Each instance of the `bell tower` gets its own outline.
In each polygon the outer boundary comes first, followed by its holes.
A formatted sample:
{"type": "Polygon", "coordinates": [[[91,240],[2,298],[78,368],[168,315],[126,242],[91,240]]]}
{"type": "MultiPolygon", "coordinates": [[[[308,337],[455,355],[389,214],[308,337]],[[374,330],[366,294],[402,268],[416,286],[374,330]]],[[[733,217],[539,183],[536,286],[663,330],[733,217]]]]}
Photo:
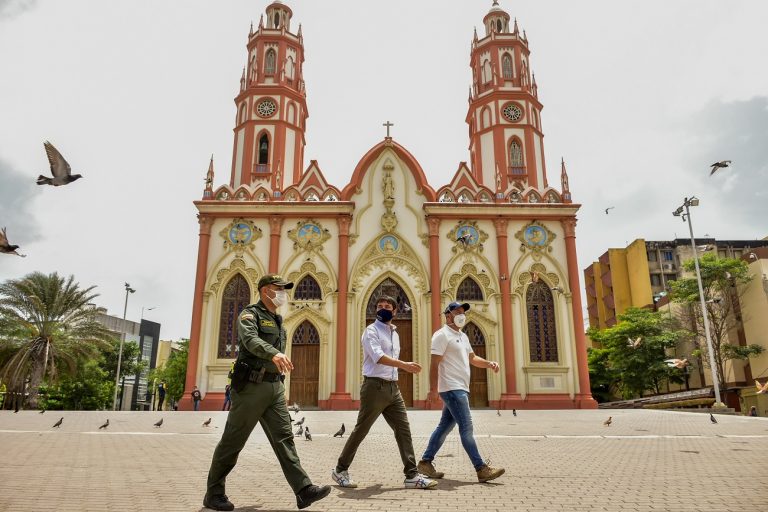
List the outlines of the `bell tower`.
{"type": "Polygon", "coordinates": [[[494,0],[490,10],[483,20],[484,36],[479,38],[476,29],[472,41],[470,63],[473,79],[468,98],[469,105],[466,121],[469,125],[470,141],[470,158],[473,173],[478,181],[499,192],[506,193],[515,185],[543,189],[547,184],[540,113],[543,107],[538,98],[536,82],[530,71],[529,47],[525,31],[521,34],[516,19],[510,24],[510,16],[498,4],[498,0],[494,0]]]}
{"type": "Polygon", "coordinates": [[[291,32],[292,11],[289,7],[276,0],[266,8],[266,16],[262,15],[256,32],[251,25],[247,46],[247,62],[240,81],[240,90],[235,99],[237,110],[235,123],[231,183],[233,188],[245,185],[264,186],[276,193],[299,181],[303,167],[306,121],[308,115],[303,77],[304,47],[300,24],[296,34],[291,32]]]}

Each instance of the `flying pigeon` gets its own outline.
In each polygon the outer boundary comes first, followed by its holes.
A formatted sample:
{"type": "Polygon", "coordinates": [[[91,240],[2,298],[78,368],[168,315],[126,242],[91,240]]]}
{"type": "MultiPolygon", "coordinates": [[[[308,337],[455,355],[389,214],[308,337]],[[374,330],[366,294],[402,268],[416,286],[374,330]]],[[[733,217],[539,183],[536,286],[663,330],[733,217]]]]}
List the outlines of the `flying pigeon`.
{"type": "Polygon", "coordinates": [[[53,426],[52,428],[58,428],[62,425],[63,421],[63,417],[61,417],[53,426]]]}
{"type": "Polygon", "coordinates": [[[731,163],[731,160],[723,160],[725,161],[716,162],[711,165],[711,169],[710,176],[711,176],[720,169],[729,167],[731,163]]]}
{"type": "Polygon", "coordinates": [[[612,422],[612,416],[608,416],[610,417],[605,421],[603,423],[604,426],[610,426],[612,422]]]}
{"type": "Polygon", "coordinates": [[[630,337],[627,338],[628,342],[628,346],[632,348],[638,348],[641,343],[642,339],[640,336],[635,339],[629,338],[630,337]]]}
{"type": "Polygon", "coordinates": [[[766,393],[768,392],[768,381],[763,385],[761,385],[759,381],[755,379],[755,383],[757,390],[757,394],[761,394],[766,393]]]}
{"type": "Polygon", "coordinates": [[[106,429],[109,425],[109,421],[107,418],[107,420],[104,424],[99,427],[99,430],[104,429],[106,429]]]}
{"type": "Polygon", "coordinates": [[[345,432],[345,426],[342,422],[342,425],[340,429],[333,435],[334,439],[336,437],[343,437],[343,436],[345,432]]]}
{"type": "Polygon", "coordinates": [[[203,422],[202,426],[207,427],[209,426],[212,420],[212,418],[207,418],[209,419],[204,422],[203,422]]]}
{"type": "Polygon", "coordinates": [[[310,433],[308,426],[305,430],[304,434],[306,442],[307,441],[312,441],[312,437],[310,433]]]}
{"type": "Polygon", "coordinates": [[[66,185],[82,177],[80,174],[72,175],[70,166],[60,153],[50,142],[46,141],[44,145],[50,165],[53,178],[49,178],[45,176],[41,175],[37,178],[37,185],[50,185],[57,186],[66,185]]]}
{"type": "Polygon", "coordinates": [[[154,423],[154,427],[160,428],[162,426],[163,422],[163,418],[161,418],[158,422],[154,423]]]}
{"type": "Polygon", "coordinates": [[[296,415],[300,410],[298,404],[294,402],[294,404],[290,407],[288,407],[288,410],[294,412],[296,415]]]}
{"type": "Polygon", "coordinates": [[[713,424],[717,424],[718,422],[715,418],[711,412],[710,415],[710,420],[713,424]]]}
{"type": "Polygon", "coordinates": [[[295,421],[295,426],[299,426],[303,425],[304,421],[305,421],[305,417],[302,417],[302,419],[296,422],[295,421]]]}
{"type": "Polygon", "coordinates": [[[26,255],[20,254],[15,251],[19,248],[19,246],[10,244],[7,238],[6,228],[2,228],[0,231],[0,253],[10,254],[14,254],[21,257],[26,257],[26,255]]]}
{"type": "Polygon", "coordinates": [[[604,210],[606,215],[610,214],[609,213],[609,210],[616,208],[612,206],[612,207],[605,208],[604,210]]]}
{"type": "Polygon", "coordinates": [[[669,359],[665,360],[665,361],[670,368],[673,367],[675,368],[682,369],[689,365],[689,361],[688,360],[684,358],[685,359],[669,359]]]}
{"type": "Polygon", "coordinates": [[[294,434],[295,437],[300,437],[302,436],[304,432],[304,428],[303,426],[299,426],[299,427],[294,434]]]}
{"type": "Polygon", "coordinates": [[[465,231],[462,235],[457,238],[457,242],[459,242],[463,244],[464,245],[468,245],[471,241],[472,237],[472,233],[468,231],[465,231]]]}

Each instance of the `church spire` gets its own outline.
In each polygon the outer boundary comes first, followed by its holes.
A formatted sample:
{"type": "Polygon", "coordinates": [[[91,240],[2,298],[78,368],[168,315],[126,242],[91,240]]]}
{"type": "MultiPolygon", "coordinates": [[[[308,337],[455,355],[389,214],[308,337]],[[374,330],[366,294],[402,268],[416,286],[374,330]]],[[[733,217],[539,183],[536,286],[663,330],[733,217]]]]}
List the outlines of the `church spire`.
{"type": "Polygon", "coordinates": [[[203,199],[212,199],[213,195],[214,168],[213,155],[212,153],[211,157],[208,170],[206,174],[205,183],[205,187],[203,197],[203,199]]]}
{"type": "Polygon", "coordinates": [[[564,158],[561,157],[561,188],[562,198],[564,203],[571,203],[571,196],[569,188],[569,180],[564,161],[564,158]]]}

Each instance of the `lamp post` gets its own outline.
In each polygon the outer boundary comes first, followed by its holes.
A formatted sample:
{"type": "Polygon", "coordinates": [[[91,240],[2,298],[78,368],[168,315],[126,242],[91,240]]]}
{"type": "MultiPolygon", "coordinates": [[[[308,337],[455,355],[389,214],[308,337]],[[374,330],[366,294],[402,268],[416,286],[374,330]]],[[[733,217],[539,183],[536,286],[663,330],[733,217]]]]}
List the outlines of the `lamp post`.
{"type": "Polygon", "coordinates": [[[130,287],[129,283],[125,282],[125,289],[126,293],[125,300],[123,322],[123,330],[119,350],[116,377],[115,388],[113,402],[113,410],[117,410],[117,403],[118,387],[120,380],[121,363],[125,337],[125,326],[127,310],[128,297],[130,293],[135,293],[136,290],[130,287]]]}
{"type": "Polygon", "coordinates": [[[681,216],[684,223],[687,219],[691,241],[691,244],[694,256],[695,269],[699,294],[702,317],[709,356],[709,360],[716,400],[715,407],[725,407],[721,399],[718,376],[711,337],[707,312],[699,263],[699,259],[692,226],[689,207],[699,205],[699,199],[695,197],[688,198],[686,197],[683,204],[673,212],[673,216],[681,216]]]}

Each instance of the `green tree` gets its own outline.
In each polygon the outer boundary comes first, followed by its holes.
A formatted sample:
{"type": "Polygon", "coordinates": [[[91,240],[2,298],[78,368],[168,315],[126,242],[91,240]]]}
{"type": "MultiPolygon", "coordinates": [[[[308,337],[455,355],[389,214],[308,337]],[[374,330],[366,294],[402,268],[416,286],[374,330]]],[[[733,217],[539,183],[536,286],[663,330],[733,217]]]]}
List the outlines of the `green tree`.
{"type": "MultiPolygon", "coordinates": [[[[138,360],[140,353],[139,345],[135,342],[126,340],[123,345],[120,376],[123,377],[135,376],[147,367],[147,362],[138,360]]],[[[100,367],[107,372],[107,379],[114,383],[116,379],[117,362],[119,352],[120,340],[113,337],[108,345],[101,352],[101,356],[100,367]]]]}
{"type": "Polygon", "coordinates": [[[150,372],[148,379],[149,383],[161,382],[165,382],[167,398],[174,402],[178,402],[182,397],[184,390],[189,349],[189,340],[183,340],[178,343],[180,349],[172,351],[166,363],[163,367],[154,369],[150,372]]]}
{"type": "MultiPolygon", "coordinates": [[[[718,258],[714,253],[706,253],[699,259],[706,314],[708,319],[714,359],[721,389],[725,389],[725,363],[730,360],[745,360],[764,351],[763,346],[756,344],[742,346],[729,343],[728,333],[745,314],[741,311],[739,287],[749,283],[752,279],[746,261],[729,258],[718,258]]],[[[693,355],[700,355],[704,365],[709,366],[709,359],[704,331],[703,316],[701,311],[698,284],[695,275],[695,261],[691,259],[683,263],[683,269],[693,274],[693,277],[685,277],[671,282],[671,296],[673,301],[687,305],[681,318],[684,325],[695,325],[695,329],[691,329],[698,347],[693,355]]]]}
{"type": "Polygon", "coordinates": [[[609,356],[612,350],[604,348],[590,348],[588,350],[588,363],[590,383],[592,396],[600,403],[612,400],[615,395],[618,376],[609,363],[609,356]]]}
{"type": "Polygon", "coordinates": [[[111,407],[115,382],[108,378],[108,373],[103,368],[100,361],[91,360],[81,363],[77,376],[69,376],[63,377],[54,385],[41,387],[40,407],[46,409],[71,410],[103,410],[111,407]]]}
{"type": "Polygon", "coordinates": [[[623,314],[618,316],[618,324],[604,330],[590,329],[587,335],[593,340],[601,344],[602,348],[591,351],[590,364],[590,373],[598,377],[597,384],[607,386],[608,390],[615,388],[622,397],[627,399],[642,396],[645,391],[660,393],[662,384],[669,380],[680,381],[680,372],[670,369],[664,361],[667,357],[666,350],[675,346],[687,334],[683,331],[678,330],[672,322],[657,312],[639,308],[629,308],[623,314]]]}
{"type": "Polygon", "coordinates": [[[35,272],[19,279],[6,281],[0,285],[0,369],[0,379],[7,384],[9,390],[23,392],[28,381],[30,394],[29,405],[37,408],[39,388],[45,379],[55,382],[58,377],[76,374],[80,362],[97,356],[99,350],[106,346],[112,335],[97,319],[97,311],[92,301],[99,295],[92,293],[95,287],[81,289],[72,276],[66,279],[55,273],[47,274],[35,272]]]}

